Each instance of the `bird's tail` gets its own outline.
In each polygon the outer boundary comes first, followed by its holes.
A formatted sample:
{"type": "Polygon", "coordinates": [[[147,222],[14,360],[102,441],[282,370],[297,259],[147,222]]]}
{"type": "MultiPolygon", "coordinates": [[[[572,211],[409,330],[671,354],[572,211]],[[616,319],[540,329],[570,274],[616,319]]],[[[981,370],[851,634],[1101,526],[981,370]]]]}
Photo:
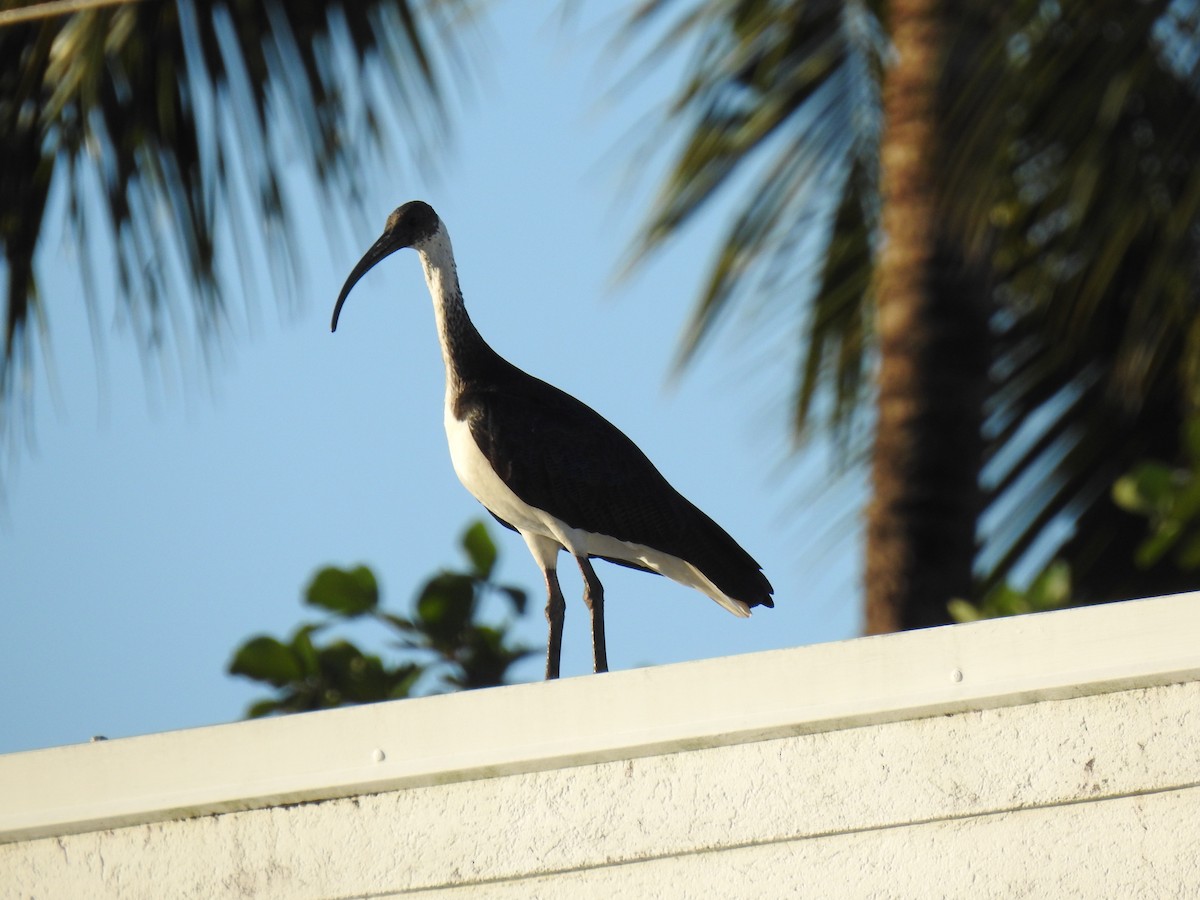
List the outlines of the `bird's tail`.
{"type": "Polygon", "coordinates": [[[700,549],[689,562],[715,588],[720,597],[706,591],[718,603],[736,615],[749,617],[751,608],[756,606],[773,607],[773,588],[758,562],[747,553],[723,528],[697,508],[693,521],[695,531],[694,545],[700,549]]]}

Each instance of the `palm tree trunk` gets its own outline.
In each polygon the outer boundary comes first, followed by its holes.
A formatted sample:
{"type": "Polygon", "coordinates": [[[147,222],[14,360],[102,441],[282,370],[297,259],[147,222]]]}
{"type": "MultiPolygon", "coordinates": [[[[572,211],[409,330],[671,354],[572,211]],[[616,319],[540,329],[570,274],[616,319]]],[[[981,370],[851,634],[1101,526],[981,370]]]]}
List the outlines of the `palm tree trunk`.
{"type": "Polygon", "coordinates": [[[981,505],[978,474],[983,455],[980,429],[989,347],[985,292],[942,227],[938,209],[939,89],[945,50],[937,0],[894,0],[889,27],[897,58],[886,75],[883,97],[885,123],[881,147],[882,220],[885,238],[878,269],[877,328],[880,357],[876,440],[872,460],[873,495],[867,513],[866,584],[866,631],[877,633],[948,623],[947,600],[971,594],[976,521],[981,505]]]}

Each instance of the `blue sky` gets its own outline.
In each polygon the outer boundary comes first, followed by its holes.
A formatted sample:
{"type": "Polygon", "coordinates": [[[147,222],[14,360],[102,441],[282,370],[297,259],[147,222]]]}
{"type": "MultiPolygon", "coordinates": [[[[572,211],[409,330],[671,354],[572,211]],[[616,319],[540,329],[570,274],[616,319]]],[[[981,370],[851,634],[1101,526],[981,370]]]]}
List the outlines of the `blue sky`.
{"type": "MultiPolygon", "coordinates": [[[[367,175],[369,227],[342,228],[298,172],[286,173],[299,211],[305,271],[293,286],[231,282],[229,337],[206,355],[184,322],[161,357],[139,357],[130,329],[102,284],[92,325],[82,299],[80,253],[52,218],[41,261],[52,341],[48,361],[35,371],[33,439],[5,464],[6,496],[0,519],[0,584],[6,605],[5,652],[0,655],[0,753],[236,720],[261,690],[223,673],[234,647],[254,633],[286,634],[308,614],[299,603],[303,587],[319,565],[367,563],[379,574],[387,606],[403,610],[428,574],[459,562],[457,535],[483,512],[452,474],[441,423],[443,376],[430,303],[415,253],[397,253],[359,283],[333,336],[328,319],[341,282],[397,204],[421,198],[435,206],[452,234],[468,309],[483,335],[512,362],[578,396],[628,433],[681,491],[716,519],[761,562],[776,588],[776,607],[739,621],[698,593],[661,579],[603,564],[597,569],[607,588],[609,664],[616,669],[845,639],[858,632],[861,474],[835,479],[820,445],[789,457],[786,402],[799,309],[752,306],[730,320],[680,380],[671,381],[671,361],[729,204],[719,205],[664,253],[627,280],[616,277],[666,158],[638,155],[637,128],[665,97],[680,69],[655,72],[621,95],[608,90],[627,67],[604,49],[612,29],[577,21],[563,28],[549,5],[505,4],[487,21],[481,83],[457,114],[454,144],[440,176],[424,176],[406,164],[381,165],[367,175]]],[[[502,556],[499,577],[528,588],[535,609],[516,626],[522,639],[544,648],[540,577],[519,536],[491,527],[502,556]]],[[[568,605],[562,670],[567,677],[590,671],[590,640],[577,572],[564,558],[561,569],[568,605]]],[[[542,661],[536,656],[515,672],[522,681],[539,679],[542,661]]]]}

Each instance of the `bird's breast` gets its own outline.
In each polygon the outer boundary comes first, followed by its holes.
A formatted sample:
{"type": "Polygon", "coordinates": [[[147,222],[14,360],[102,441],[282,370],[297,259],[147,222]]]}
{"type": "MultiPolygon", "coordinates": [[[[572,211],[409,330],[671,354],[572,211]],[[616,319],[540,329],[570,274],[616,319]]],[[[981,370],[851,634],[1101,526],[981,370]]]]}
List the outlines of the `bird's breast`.
{"type": "Polygon", "coordinates": [[[458,478],[465,488],[490,511],[522,532],[547,533],[540,512],[522,501],[498,475],[475,441],[468,422],[454,417],[451,403],[446,403],[444,421],[452,464],[458,478]]]}
{"type": "MultiPolygon", "coordinates": [[[[519,531],[528,541],[530,536],[546,537],[575,555],[590,555],[593,551],[592,544],[598,536],[570,525],[549,511],[536,507],[521,499],[501,477],[477,443],[468,421],[455,417],[452,403],[448,402],[444,414],[444,421],[452,463],[459,480],[468,491],[492,513],[519,531]]],[[[625,559],[626,554],[616,554],[625,559]]]]}

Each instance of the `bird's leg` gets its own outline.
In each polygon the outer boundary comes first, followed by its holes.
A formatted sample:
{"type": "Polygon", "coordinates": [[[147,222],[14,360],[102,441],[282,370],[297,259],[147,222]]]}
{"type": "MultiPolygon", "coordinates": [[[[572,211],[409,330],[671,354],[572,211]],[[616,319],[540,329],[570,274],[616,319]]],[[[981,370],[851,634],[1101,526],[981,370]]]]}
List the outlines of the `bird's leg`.
{"type": "Polygon", "coordinates": [[[565,614],[565,604],[555,568],[545,568],[544,573],[548,594],[548,598],[545,613],[549,628],[546,663],[546,680],[557,679],[560,674],[560,663],[563,627],[565,614]]]}
{"type": "Polygon", "coordinates": [[[576,559],[584,578],[585,585],[584,600],[591,613],[594,659],[594,669],[596,673],[608,672],[604,619],[604,596],[603,587],[587,556],[577,556],[576,559]]]}

